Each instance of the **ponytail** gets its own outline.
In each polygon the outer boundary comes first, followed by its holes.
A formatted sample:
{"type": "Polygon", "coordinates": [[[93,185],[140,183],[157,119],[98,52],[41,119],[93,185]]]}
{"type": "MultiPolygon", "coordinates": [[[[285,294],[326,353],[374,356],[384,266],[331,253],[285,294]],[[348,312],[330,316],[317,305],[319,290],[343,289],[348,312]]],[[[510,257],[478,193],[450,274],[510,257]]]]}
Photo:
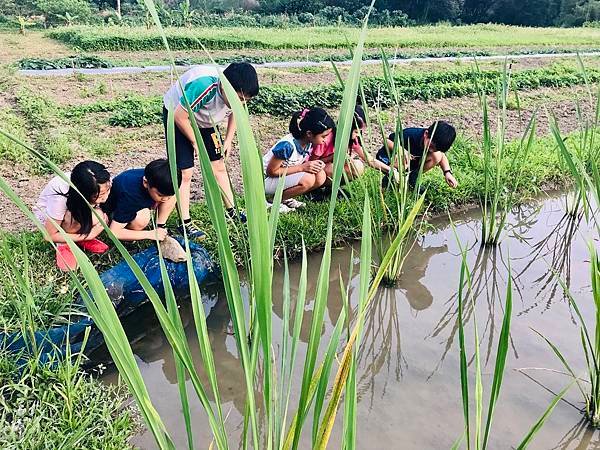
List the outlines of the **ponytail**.
{"type": "Polygon", "coordinates": [[[301,139],[305,137],[308,131],[315,135],[320,134],[329,129],[335,128],[335,124],[333,120],[325,110],[321,108],[312,108],[310,109],[304,109],[293,114],[290,121],[289,130],[293,137],[297,139],[301,139]]]}
{"type": "Polygon", "coordinates": [[[92,213],[89,206],[97,199],[100,191],[100,185],[110,181],[110,175],[103,164],[92,161],[83,161],[75,166],[70,177],[72,184],[76,187],[79,192],[70,187],[66,195],[67,199],[66,206],[72,217],[80,226],[77,234],[88,235],[92,228],[92,213]]]}

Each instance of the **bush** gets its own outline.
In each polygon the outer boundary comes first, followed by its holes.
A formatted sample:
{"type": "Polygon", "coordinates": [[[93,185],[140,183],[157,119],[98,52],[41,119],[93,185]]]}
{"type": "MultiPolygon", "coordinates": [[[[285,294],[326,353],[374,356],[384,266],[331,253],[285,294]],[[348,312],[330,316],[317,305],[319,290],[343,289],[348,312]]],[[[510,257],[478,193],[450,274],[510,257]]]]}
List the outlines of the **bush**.
{"type": "Polygon", "coordinates": [[[93,13],[90,3],[86,0],[37,0],[37,7],[40,12],[46,16],[46,23],[54,25],[61,24],[71,25],[75,23],[86,23],[92,19],[93,13]]]}
{"type": "Polygon", "coordinates": [[[19,69],[34,70],[65,69],[66,68],[110,68],[114,65],[109,61],[100,57],[89,55],[77,55],[63,58],[50,59],[38,58],[25,58],[18,61],[19,69]]]}
{"type": "MultiPolygon", "coordinates": [[[[493,93],[502,74],[500,70],[487,70],[480,73],[464,69],[456,69],[436,72],[410,72],[395,75],[397,91],[402,100],[428,100],[477,94],[475,79],[486,93],[493,93]]],[[[261,87],[260,94],[248,104],[249,111],[254,114],[268,114],[285,117],[305,107],[319,106],[325,108],[338,108],[341,102],[343,92],[338,83],[307,88],[283,85],[270,85],[261,87]]],[[[113,126],[135,127],[161,122],[161,97],[142,98],[137,96],[122,100],[103,102],[69,109],[63,112],[70,117],[80,116],[92,112],[113,112],[108,121],[113,126]]],[[[562,87],[584,84],[584,79],[577,69],[568,68],[557,65],[549,68],[531,69],[513,73],[512,80],[515,89],[521,90],[534,89],[541,87],[562,87]]],[[[372,105],[377,102],[384,109],[394,105],[386,82],[382,77],[364,77],[362,82],[367,102],[372,105]]],[[[592,83],[600,82],[600,69],[587,69],[588,80],[592,83]]]]}

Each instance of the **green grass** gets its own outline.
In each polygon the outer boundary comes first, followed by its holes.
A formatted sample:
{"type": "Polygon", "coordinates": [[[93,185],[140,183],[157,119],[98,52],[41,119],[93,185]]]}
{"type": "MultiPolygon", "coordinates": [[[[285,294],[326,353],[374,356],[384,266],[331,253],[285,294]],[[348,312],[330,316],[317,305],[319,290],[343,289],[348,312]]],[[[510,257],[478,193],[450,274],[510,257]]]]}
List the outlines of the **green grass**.
{"type": "Polygon", "coordinates": [[[140,426],[135,415],[135,408],[124,406],[128,396],[123,386],[109,386],[79,370],[78,362],[56,362],[52,365],[41,366],[32,359],[23,366],[17,363],[14,355],[8,355],[0,350],[0,449],[53,449],[66,448],[76,450],[132,449],[128,441],[140,426]]]}
{"type": "MultiPolygon", "coordinates": [[[[369,31],[366,47],[410,48],[425,47],[439,48],[458,47],[480,48],[536,45],[557,46],[572,45],[576,46],[597,45],[600,39],[600,30],[593,28],[534,28],[493,25],[456,26],[441,25],[405,28],[375,28],[369,31]]],[[[254,28],[206,28],[184,29],[171,28],[165,29],[167,39],[172,49],[201,49],[200,42],[210,50],[250,48],[280,49],[291,48],[337,48],[355,44],[360,30],[354,28],[318,27],[290,29],[276,32],[268,29],[254,28]]],[[[49,36],[73,47],[86,51],[109,50],[161,50],[165,47],[161,36],[156,28],[148,29],[141,27],[69,27],[50,31],[49,36]]]]}
{"type": "Polygon", "coordinates": [[[49,245],[38,236],[28,233],[12,234],[0,233],[0,270],[3,275],[0,281],[0,332],[13,332],[23,330],[27,332],[43,329],[68,322],[67,318],[71,313],[78,314],[80,309],[71,305],[75,294],[75,288],[68,278],[56,268],[53,259],[53,253],[49,251],[49,245]]]}

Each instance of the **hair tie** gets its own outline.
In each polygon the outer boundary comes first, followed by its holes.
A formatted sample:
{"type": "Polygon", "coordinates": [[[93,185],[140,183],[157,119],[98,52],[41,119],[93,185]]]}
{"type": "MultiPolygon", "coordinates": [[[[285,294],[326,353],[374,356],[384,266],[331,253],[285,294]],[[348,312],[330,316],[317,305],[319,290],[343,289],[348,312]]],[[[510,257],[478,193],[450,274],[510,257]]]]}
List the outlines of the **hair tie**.
{"type": "Polygon", "coordinates": [[[300,125],[300,124],[310,109],[304,108],[299,115],[296,124],[297,122],[298,129],[302,129],[300,125]]]}

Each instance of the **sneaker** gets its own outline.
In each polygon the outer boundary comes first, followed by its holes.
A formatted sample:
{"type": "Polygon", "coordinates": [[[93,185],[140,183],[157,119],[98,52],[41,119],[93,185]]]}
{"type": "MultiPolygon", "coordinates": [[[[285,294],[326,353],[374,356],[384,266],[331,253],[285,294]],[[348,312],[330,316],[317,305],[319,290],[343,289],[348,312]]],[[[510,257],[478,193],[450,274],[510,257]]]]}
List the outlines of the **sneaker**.
{"type": "Polygon", "coordinates": [[[297,209],[305,207],[306,205],[305,203],[292,198],[285,200],[281,203],[291,209],[297,209]]]}
{"type": "Polygon", "coordinates": [[[235,208],[228,208],[230,209],[226,209],[226,214],[228,218],[232,220],[236,220],[236,216],[238,217],[237,218],[242,224],[247,222],[247,218],[245,212],[241,210],[236,214],[236,212],[235,208]]]}
{"type": "MultiPolygon", "coordinates": [[[[279,209],[279,213],[281,214],[285,214],[295,210],[287,206],[283,203],[280,203],[279,209]]],[[[267,209],[271,208],[272,207],[272,203],[269,203],[267,200],[266,205],[267,203],[267,209]]]]}
{"type": "Polygon", "coordinates": [[[81,248],[90,252],[90,253],[101,254],[106,252],[110,247],[99,239],[92,239],[90,240],[86,240],[78,242],[77,245],[81,248]]]}
{"type": "Polygon", "coordinates": [[[56,263],[59,269],[66,272],[68,271],[77,269],[78,265],[77,261],[69,246],[66,244],[58,244],[56,252],[56,263]]]}
{"type": "Polygon", "coordinates": [[[198,240],[202,240],[206,238],[206,234],[201,230],[194,225],[192,221],[184,225],[180,225],[177,229],[180,234],[184,236],[184,226],[186,232],[189,239],[198,240]]]}

